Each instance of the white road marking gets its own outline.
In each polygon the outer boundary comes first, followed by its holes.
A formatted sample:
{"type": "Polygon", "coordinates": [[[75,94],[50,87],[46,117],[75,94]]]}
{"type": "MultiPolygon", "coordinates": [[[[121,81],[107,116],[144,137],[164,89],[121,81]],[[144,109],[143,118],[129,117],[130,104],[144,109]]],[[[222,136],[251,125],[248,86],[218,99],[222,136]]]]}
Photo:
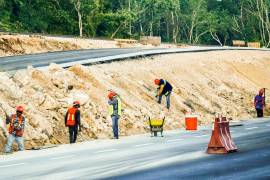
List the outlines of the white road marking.
{"type": "Polygon", "coordinates": [[[96,154],[99,153],[110,152],[118,150],[119,149],[107,149],[109,150],[104,150],[95,152],[96,154]]]}
{"type": "Polygon", "coordinates": [[[16,163],[18,164],[13,164],[0,166],[0,168],[10,167],[15,166],[24,165],[26,163],[16,163]]]}
{"type": "Polygon", "coordinates": [[[64,156],[52,158],[49,159],[53,160],[62,159],[74,157],[76,155],[71,155],[67,156],[64,156]]]}
{"type": "Polygon", "coordinates": [[[140,147],[150,145],[153,143],[144,143],[146,144],[140,144],[134,146],[136,147],[140,147]]]}
{"type": "Polygon", "coordinates": [[[266,126],[270,127],[270,124],[266,125],[266,126]]]}
{"type": "Polygon", "coordinates": [[[259,127],[249,127],[251,128],[246,128],[246,130],[257,129],[259,127]]]}
{"type": "Polygon", "coordinates": [[[185,139],[172,139],[170,140],[165,141],[167,142],[172,142],[184,140],[185,139]]]}
{"type": "Polygon", "coordinates": [[[180,142],[178,141],[173,141],[169,142],[166,143],[170,144],[176,144],[180,142]]]}
{"type": "Polygon", "coordinates": [[[198,138],[208,136],[210,135],[205,135],[207,134],[204,135],[194,136],[198,138]]]}

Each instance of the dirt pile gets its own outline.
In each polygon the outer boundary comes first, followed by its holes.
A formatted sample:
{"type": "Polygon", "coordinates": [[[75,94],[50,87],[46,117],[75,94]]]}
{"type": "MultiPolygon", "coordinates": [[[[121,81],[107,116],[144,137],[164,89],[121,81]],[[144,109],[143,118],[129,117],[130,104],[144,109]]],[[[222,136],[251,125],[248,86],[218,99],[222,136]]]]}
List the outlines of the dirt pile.
{"type": "MultiPolygon", "coordinates": [[[[12,76],[6,73],[0,73],[0,116],[3,120],[6,113],[11,114],[17,104],[23,104],[26,109],[25,113],[28,123],[25,136],[27,149],[48,144],[68,143],[67,130],[64,126],[64,115],[73,100],[81,100],[83,130],[79,139],[84,140],[99,138],[107,138],[112,137],[111,120],[107,113],[107,90],[112,89],[119,93],[123,102],[124,114],[120,122],[120,132],[121,136],[148,132],[147,117],[158,118],[166,117],[165,130],[183,128],[184,120],[184,114],[191,111],[200,115],[199,124],[209,124],[213,119],[216,113],[221,113],[233,119],[249,118],[255,115],[252,101],[259,88],[263,87],[270,88],[270,53],[255,51],[222,51],[218,52],[208,52],[166,55],[109,64],[96,65],[88,67],[77,65],[66,70],[52,64],[46,72],[30,68],[19,72],[12,76]],[[154,97],[156,88],[153,82],[154,78],[163,78],[169,81],[174,87],[172,98],[172,107],[169,113],[165,107],[165,98],[162,105],[157,104],[154,97]]],[[[5,141],[4,134],[0,130],[0,148],[2,148],[5,141]]]]}
{"type": "MultiPolygon", "coordinates": [[[[120,45],[116,42],[118,41],[110,40],[89,39],[77,38],[59,37],[55,37],[35,35],[5,35],[0,33],[0,57],[3,56],[30,54],[48,52],[68,50],[90,49],[105,48],[135,48],[133,47],[142,48],[155,48],[155,46],[149,45],[143,45],[139,43],[132,44],[128,44],[124,43],[120,45]]],[[[166,48],[179,47],[171,44],[162,44],[157,48],[166,48]]]]}
{"type": "Polygon", "coordinates": [[[75,50],[83,48],[81,46],[75,43],[62,41],[58,41],[53,39],[48,39],[44,37],[40,36],[35,36],[17,35],[18,36],[10,35],[1,35],[0,38],[0,56],[28,54],[47,52],[56,51],[71,50],[75,50]]]}

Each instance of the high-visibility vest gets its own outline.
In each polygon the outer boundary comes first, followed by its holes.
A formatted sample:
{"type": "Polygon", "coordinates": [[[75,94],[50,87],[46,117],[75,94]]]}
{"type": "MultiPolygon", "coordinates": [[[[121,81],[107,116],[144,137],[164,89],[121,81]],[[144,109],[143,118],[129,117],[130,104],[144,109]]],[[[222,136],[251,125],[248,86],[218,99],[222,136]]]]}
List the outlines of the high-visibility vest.
{"type": "MultiPolygon", "coordinates": [[[[122,114],[122,108],[121,101],[119,97],[115,97],[117,98],[117,104],[116,109],[117,107],[118,116],[121,116],[122,114]]],[[[114,113],[114,109],[115,111],[114,107],[116,106],[112,105],[109,105],[109,114],[111,117],[114,113]]]]}
{"type": "Polygon", "coordinates": [[[23,116],[19,117],[18,118],[16,114],[12,114],[14,115],[11,115],[10,120],[9,130],[9,134],[13,134],[15,131],[15,135],[19,137],[22,137],[23,135],[24,129],[16,130],[14,126],[14,124],[17,120],[19,122],[17,123],[21,126],[22,126],[25,120],[25,118],[23,116]]]}
{"type": "Polygon", "coordinates": [[[69,126],[74,126],[75,124],[75,117],[76,111],[79,109],[72,107],[68,109],[67,116],[67,120],[66,125],[69,126]]]}

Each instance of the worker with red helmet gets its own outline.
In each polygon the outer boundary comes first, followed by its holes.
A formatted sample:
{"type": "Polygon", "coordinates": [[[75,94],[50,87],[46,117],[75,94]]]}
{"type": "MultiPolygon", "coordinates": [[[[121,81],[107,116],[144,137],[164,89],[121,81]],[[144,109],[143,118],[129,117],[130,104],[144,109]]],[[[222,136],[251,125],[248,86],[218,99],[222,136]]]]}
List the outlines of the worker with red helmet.
{"type": "Polygon", "coordinates": [[[24,110],[23,106],[17,106],[16,109],[16,114],[12,114],[12,115],[6,118],[6,124],[9,125],[8,131],[9,135],[7,140],[7,144],[5,146],[5,150],[4,148],[5,153],[11,153],[12,149],[12,145],[14,141],[16,141],[18,145],[20,151],[23,151],[24,149],[24,142],[23,135],[25,127],[26,122],[26,118],[23,116],[23,112],[24,110]]]}
{"type": "Polygon", "coordinates": [[[78,132],[78,128],[80,132],[81,130],[80,112],[79,107],[80,109],[80,103],[79,101],[75,101],[74,100],[72,108],[71,106],[66,113],[65,118],[65,126],[69,128],[69,134],[70,144],[75,143],[77,139],[78,132]]]}
{"type": "Polygon", "coordinates": [[[156,79],[155,78],[154,83],[158,86],[157,91],[156,97],[158,97],[158,103],[161,104],[163,94],[164,95],[166,96],[166,102],[167,106],[166,104],[167,109],[170,109],[170,96],[173,88],[169,82],[163,79],[156,79]]]}
{"type": "Polygon", "coordinates": [[[109,115],[111,116],[112,120],[112,126],[114,139],[119,139],[118,124],[118,122],[122,112],[122,108],[121,101],[118,95],[113,91],[109,91],[108,97],[109,111],[109,115]]]}
{"type": "Polygon", "coordinates": [[[263,88],[259,90],[259,94],[255,96],[254,101],[254,106],[256,110],[257,114],[257,117],[263,117],[263,113],[265,105],[265,88],[263,88]]]}

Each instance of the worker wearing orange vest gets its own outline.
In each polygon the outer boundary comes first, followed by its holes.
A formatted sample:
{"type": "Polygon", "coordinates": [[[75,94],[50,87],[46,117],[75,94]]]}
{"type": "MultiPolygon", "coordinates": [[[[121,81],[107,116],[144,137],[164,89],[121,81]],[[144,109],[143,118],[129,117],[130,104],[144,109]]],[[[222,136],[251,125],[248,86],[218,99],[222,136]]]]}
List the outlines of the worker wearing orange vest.
{"type": "Polygon", "coordinates": [[[78,101],[74,101],[73,103],[73,107],[69,108],[65,116],[65,124],[69,129],[69,134],[70,144],[76,142],[78,131],[78,127],[80,132],[81,131],[80,116],[80,109],[79,111],[80,106],[80,102],[78,101]]]}
{"type": "Polygon", "coordinates": [[[23,135],[25,127],[26,122],[26,118],[22,115],[24,110],[25,109],[21,106],[17,106],[16,110],[16,114],[12,114],[12,115],[6,118],[6,124],[9,125],[8,131],[9,135],[8,138],[7,143],[4,150],[6,154],[7,153],[11,153],[12,143],[13,145],[14,139],[17,143],[20,151],[24,151],[24,142],[23,135]]]}

